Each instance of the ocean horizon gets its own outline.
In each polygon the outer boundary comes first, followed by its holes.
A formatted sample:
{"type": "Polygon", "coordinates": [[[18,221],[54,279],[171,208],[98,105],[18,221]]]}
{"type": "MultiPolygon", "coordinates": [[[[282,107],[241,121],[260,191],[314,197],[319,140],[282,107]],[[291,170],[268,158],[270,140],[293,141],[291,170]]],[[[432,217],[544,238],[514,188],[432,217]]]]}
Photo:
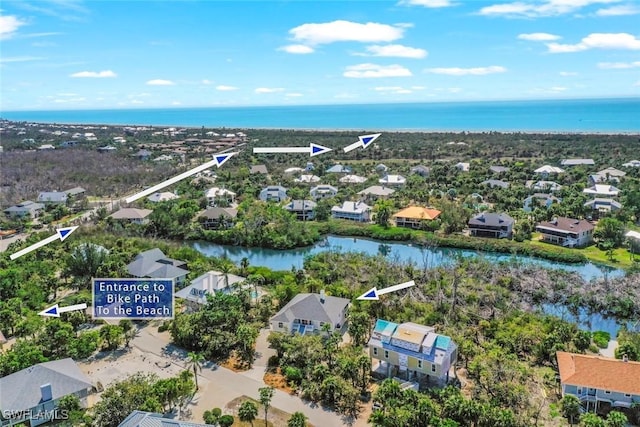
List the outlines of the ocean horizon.
{"type": "Polygon", "coordinates": [[[444,102],[418,103],[310,105],[283,106],[154,108],[87,110],[12,111],[0,112],[0,118],[15,121],[64,124],[150,126],[166,126],[253,129],[373,130],[390,131],[459,132],[556,132],[579,133],[640,133],[640,98],[617,98],[613,99],[567,99],[545,100],[444,102]]]}

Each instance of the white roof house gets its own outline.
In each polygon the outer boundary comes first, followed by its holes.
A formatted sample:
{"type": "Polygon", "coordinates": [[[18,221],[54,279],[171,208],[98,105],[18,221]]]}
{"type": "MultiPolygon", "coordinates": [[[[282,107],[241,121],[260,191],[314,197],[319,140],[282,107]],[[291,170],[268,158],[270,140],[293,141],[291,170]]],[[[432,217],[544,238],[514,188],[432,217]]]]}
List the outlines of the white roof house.
{"type": "Polygon", "coordinates": [[[466,162],[460,162],[453,166],[457,169],[464,172],[468,172],[470,169],[470,163],[466,162]]]}
{"type": "Polygon", "coordinates": [[[622,177],[626,176],[626,172],[620,170],[612,167],[607,168],[597,172],[598,175],[614,177],[622,177]]]}
{"type": "Polygon", "coordinates": [[[216,187],[212,187],[205,192],[205,197],[210,198],[221,197],[230,196],[234,196],[237,194],[227,189],[216,187]]]}
{"type": "Polygon", "coordinates": [[[155,203],[160,202],[172,200],[179,198],[180,197],[175,194],[170,192],[160,192],[150,195],[147,199],[150,201],[155,203]]]}
{"type": "Polygon", "coordinates": [[[573,159],[565,159],[561,161],[561,165],[564,166],[569,166],[588,165],[594,165],[595,163],[593,159],[583,159],[575,158],[573,159]]]}
{"type": "Polygon", "coordinates": [[[562,168],[554,166],[549,165],[545,165],[541,167],[535,170],[534,169],[534,173],[539,174],[551,174],[555,173],[557,174],[566,172],[562,168]]]}
{"type": "Polygon", "coordinates": [[[340,184],[341,183],[363,183],[368,179],[366,178],[361,176],[355,175],[347,175],[339,179],[340,184]]]}
{"type": "Polygon", "coordinates": [[[588,194],[600,196],[610,197],[614,197],[621,193],[619,189],[611,185],[603,184],[597,184],[593,186],[585,189],[584,188],[583,193],[588,194]]]}
{"type": "Polygon", "coordinates": [[[292,167],[284,170],[284,173],[287,174],[293,174],[297,173],[304,172],[304,169],[299,167],[292,167]]]}
{"type": "Polygon", "coordinates": [[[379,183],[383,185],[394,186],[398,186],[403,185],[406,183],[406,179],[404,176],[398,175],[385,175],[383,178],[379,179],[379,183]]]}
{"type": "Polygon", "coordinates": [[[315,199],[334,197],[338,193],[338,189],[330,185],[319,185],[312,188],[310,191],[311,196],[315,199]]]}
{"type": "Polygon", "coordinates": [[[371,186],[357,193],[358,195],[367,196],[372,196],[385,197],[389,196],[395,192],[395,190],[391,188],[377,185],[371,186]]]}
{"type": "Polygon", "coordinates": [[[630,160],[632,161],[622,164],[623,167],[640,167],[640,161],[638,160],[630,160]]]}
{"type": "Polygon", "coordinates": [[[315,183],[320,181],[320,177],[319,177],[315,175],[303,174],[298,178],[294,179],[294,182],[303,183],[315,183]]]}
{"type": "Polygon", "coordinates": [[[527,181],[526,187],[535,190],[542,191],[540,190],[558,191],[562,189],[561,185],[553,181],[546,181],[542,180],[537,182],[531,181],[527,181]]]}
{"type": "Polygon", "coordinates": [[[207,295],[212,295],[217,292],[222,292],[226,293],[231,291],[235,285],[244,282],[246,278],[232,274],[227,274],[217,271],[209,271],[193,280],[190,285],[175,293],[175,296],[199,304],[205,304],[207,301],[207,295]]]}

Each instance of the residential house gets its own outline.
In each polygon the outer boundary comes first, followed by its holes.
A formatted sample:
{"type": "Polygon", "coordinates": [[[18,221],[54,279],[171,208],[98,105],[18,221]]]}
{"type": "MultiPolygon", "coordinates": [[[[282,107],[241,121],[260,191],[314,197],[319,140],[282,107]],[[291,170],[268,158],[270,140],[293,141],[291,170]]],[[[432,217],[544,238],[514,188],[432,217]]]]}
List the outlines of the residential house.
{"type": "Polygon", "coordinates": [[[171,155],[163,154],[152,160],[155,162],[168,162],[173,160],[173,156],[171,155]]]}
{"type": "Polygon", "coordinates": [[[295,177],[294,182],[301,183],[316,183],[320,181],[320,177],[313,175],[308,174],[304,174],[299,177],[300,178],[296,178],[295,177]]]}
{"type": "Polygon", "coordinates": [[[140,160],[147,160],[151,157],[152,153],[150,151],[145,149],[142,149],[138,151],[134,156],[140,160]]]}
{"type": "Polygon", "coordinates": [[[80,187],[74,187],[63,192],[67,194],[68,199],[70,199],[76,201],[81,199],[85,197],[86,195],[86,191],[84,188],[80,187]]]}
{"type": "Polygon", "coordinates": [[[381,163],[382,164],[378,164],[375,168],[376,172],[382,173],[386,173],[388,171],[388,167],[385,165],[381,163]]]}
{"type": "Polygon", "coordinates": [[[598,356],[578,354],[560,351],[556,352],[562,396],[571,395],[577,397],[586,411],[593,409],[596,413],[602,404],[606,404],[609,408],[629,408],[635,403],[640,402],[640,363],[626,360],[620,360],[598,356]]]}
{"type": "Polygon", "coordinates": [[[37,201],[46,205],[65,205],[68,199],[68,196],[66,192],[52,191],[50,192],[40,192],[38,196],[37,201]]]}
{"type": "Polygon", "coordinates": [[[287,199],[287,189],[281,186],[269,186],[262,189],[259,196],[260,200],[264,201],[281,202],[287,199]]]}
{"type": "Polygon", "coordinates": [[[554,203],[560,203],[562,200],[550,194],[542,193],[535,193],[531,195],[524,199],[523,204],[523,210],[528,213],[533,211],[537,207],[541,207],[547,209],[554,203]]]}
{"type": "Polygon", "coordinates": [[[610,198],[595,198],[587,202],[583,205],[593,211],[592,218],[598,218],[603,215],[620,210],[622,208],[622,204],[615,200],[610,198]]]}
{"type": "Polygon", "coordinates": [[[177,283],[182,283],[189,272],[186,268],[187,263],[181,260],[177,260],[167,257],[160,249],[156,248],[141,253],[136,256],[132,262],[127,265],[127,269],[128,273],[137,278],[157,278],[172,279],[177,283]]]}
{"type": "Polygon", "coordinates": [[[205,192],[205,196],[207,199],[208,205],[213,207],[219,205],[219,204],[228,205],[234,202],[235,200],[236,193],[226,189],[217,187],[212,187],[205,192]]]}
{"type": "Polygon", "coordinates": [[[536,231],[542,234],[541,241],[568,247],[582,247],[587,245],[592,242],[593,236],[594,226],[586,220],[581,220],[564,217],[557,217],[549,221],[539,223],[536,227],[536,231]]]}
{"type": "Polygon", "coordinates": [[[373,366],[373,359],[378,360],[379,364],[376,370],[386,370],[386,376],[408,381],[429,382],[442,385],[447,383],[457,361],[458,351],[457,346],[450,337],[436,333],[433,327],[418,324],[411,322],[399,324],[378,318],[368,343],[369,351],[373,366]]]}
{"type": "Polygon", "coordinates": [[[359,202],[351,201],[346,201],[340,206],[333,206],[331,210],[332,216],[333,218],[350,220],[360,222],[369,222],[370,220],[372,208],[360,200],[359,202]]]}
{"type": "Polygon", "coordinates": [[[178,198],[180,197],[175,194],[170,192],[159,192],[151,195],[147,197],[147,201],[148,200],[155,203],[173,200],[178,198]]]}
{"type": "Polygon", "coordinates": [[[573,159],[565,159],[561,161],[561,165],[566,167],[577,166],[590,166],[595,165],[595,163],[593,159],[583,159],[575,158],[573,159]]]}
{"type": "Polygon", "coordinates": [[[470,169],[470,163],[466,162],[460,162],[454,165],[454,167],[460,171],[464,172],[468,172],[470,169]]]}
{"type": "Polygon", "coordinates": [[[419,165],[414,167],[410,168],[410,173],[419,175],[423,177],[427,177],[430,174],[431,170],[429,167],[423,165],[419,165]]]}
{"type": "Polygon", "coordinates": [[[349,183],[354,184],[363,183],[367,181],[367,178],[361,176],[355,175],[347,175],[339,179],[340,184],[341,183],[349,183]]]}
{"type": "Polygon", "coordinates": [[[238,213],[237,209],[229,208],[212,207],[207,209],[197,216],[200,224],[204,229],[208,230],[223,229],[230,228],[234,223],[238,213]]]}
{"type": "Polygon", "coordinates": [[[329,332],[334,331],[341,332],[345,330],[347,319],[348,308],[350,304],[349,299],[325,295],[325,291],[321,291],[320,294],[310,293],[301,293],[297,295],[270,319],[271,329],[276,332],[293,333],[297,332],[301,334],[310,333],[321,331],[324,325],[328,325],[329,332]]]}
{"type": "Polygon", "coordinates": [[[82,407],[87,407],[87,397],[93,389],[91,381],[80,369],[74,360],[67,358],[37,364],[4,377],[0,378],[0,425],[4,427],[22,424],[34,427],[48,422],[64,414],[57,411],[61,399],[67,396],[76,396],[79,400],[82,407]]]}
{"type": "Polygon", "coordinates": [[[196,310],[207,302],[207,295],[212,295],[219,292],[224,293],[230,293],[246,280],[244,277],[238,276],[230,273],[226,274],[218,271],[209,271],[191,281],[189,285],[175,293],[175,297],[181,298],[185,300],[185,304],[191,309],[196,310]]]}
{"type": "Polygon", "coordinates": [[[148,209],[126,208],[122,208],[108,217],[112,218],[118,221],[125,222],[142,225],[147,224],[149,221],[148,217],[153,211],[148,209]]]}
{"type": "Polygon", "coordinates": [[[402,186],[406,183],[406,179],[403,175],[398,175],[388,174],[378,180],[379,183],[384,186],[402,186]]]}
{"type": "Polygon", "coordinates": [[[536,191],[560,191],[563,186],[553,181],[546,181],[542,180],[537,182],[531,181],[527,181],[525,186],[536,191]]]}
{"type": "Polygon", "coordinates": [[[622,164],[623,167],[640,167],[640,161],[638,160],[630,160],[632,161],[622,164]]]}
{"type": "Polygon", "coordinates": [[[305,167],[305,171],[310,172],[315,170],[315,167],[313,162],[307,162],[306,166],[305,167]]]}
{"type": "Polygon", "coordinates": [[[165,418],[162,414],[133,410],[117,427],[207,427],[211,425],[207,424],[203,424],[186,421],[177,420],[172,418],[165,418]]]}
{"type": "Polygon", "coordinates": [[[496,174],[500,174],[508,172],[511,169],[508,167],[496,165],[492,165],[491,167],[490,165],[489,171],[496,174]]]}
{"type": "Polygon", "coordinates": [[[554,166],[549,165],[545,165],[541,167],[540,167],[535,170],[534,169],[534,173],[541,176],[546,177],[552,174],[560,174],[566,172],[562,168],[554,166]]]}
{"type": "Polygon", "coordinates": [[[292,167],[284,170],[284,174],[289,174],[287,175],[294,174],[304,172],[304,169],[299,167],[292,167]]]}
{"type": "Polygon", "coordinates": [[[339,193],[337,188],[330,185],[319,185],[310,189],[310,193],[313,199],[316,200],[334,197],[339,193]]]}
{"type": "Polygon", "coordinates": [[[345,166],[338,164],[331,167],[326,170],[326,173],[341,173],[350,174],[352,171],[351,167],[345,166]]]}
{"type": "Polygon", "coordinates": [[[396,226],[417,229],[423,228],[424,223],[432,221],[438,218],[441,213],[441,211],[434,209],[418,206],[411,206],[401,210],[393,215],[392,218],[395,222],[396,226]]]}
{"type": "Polygon", "coordinates": [[[617,169],[610,167],[597,172],[596,174],[589,175],[589,185],[594,185],[599,183],[614,182],[620,182],[620,178],[625,177],[626,173],[617,169]]]}
{"type": "Polygon", "coordinates": [[[250,170],[250,174],[261,174],[265,175],[268,174],[268,169],[267,171],[266,165],[262,164],[258,165],[255,165],[251,166],[250,170]]]}
{"type": "Polygon", "coordinates": [[[51,144],[44,144],[37,147],[38,150],[43,151],[55,150],[55,146],[54,146],[51,144]]]}
{"type": "Polygon", "coordinates": [[[14,218],[22,218],[28,215],[31,218],[35,218],[39,216],[45,209],[45,205],[41,203],[37,203],[29,200],[10,207],[4,210],[5,215],[14,218]]]}
{"type": "Polygon", "coordinates": [[[315,209],[317,206],[316,202],[309,200],[293,200],[283,207],[290,212],[295,214],[298,220],[304,221],[309,220],[313,220],[315,216],[315,209]]]}
{"type": "Polygon", "coordinates": [[[113,146],[109,145],[108,146],[98,147],[97,150],[99,152],[104,153],[117,151],[117,148],[113,146]]]}
{"type": "Polygon", "coordinates": [[[482,182],[481,181],[481,185],[483,185],[487,186],[491,188],[501,188],[505,189],[509,187],[510,183],[500,180],[493,179],[489,179],[482,182]]]}
{"type": "Polygon", "coordinates": [[[619,189],[611,185],[605,184],[595,184],[594,186],[584,189],[583,193],[596,197],[603,197],[607,198],[616,197],[619,195],[620,191],[619,189]]]}
{"type": "Polygon", "coordinates": [[[375,200],[379,198],[384,198],[388,197],[394,193],[395,193],[395,189],[383,186],[375,185],[367,188],[357,193],[357,194],[361,196],[366,200],[375,200]]]}
{"type": "Polygon", "coordinates": [[[472,217],[468,222],[468,226],[471,236],[480,237],[503,238],[511,238],[514,224],[514,219],[505,213],[498,213],[482,212],[472,217]]]}

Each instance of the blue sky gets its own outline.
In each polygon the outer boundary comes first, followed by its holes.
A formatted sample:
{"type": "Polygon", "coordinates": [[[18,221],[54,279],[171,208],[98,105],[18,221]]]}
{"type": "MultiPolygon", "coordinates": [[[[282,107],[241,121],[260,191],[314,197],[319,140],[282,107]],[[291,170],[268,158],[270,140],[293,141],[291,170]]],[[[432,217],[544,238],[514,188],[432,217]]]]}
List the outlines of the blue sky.
{"type": "Polygon", "coordinates": [[[0,6],[0,111],[23,110],[123,108],[409,102],[640,96],[640,2],[633,0],[493,0],[309,1],[146,1],[4,0],[0,6]]]}

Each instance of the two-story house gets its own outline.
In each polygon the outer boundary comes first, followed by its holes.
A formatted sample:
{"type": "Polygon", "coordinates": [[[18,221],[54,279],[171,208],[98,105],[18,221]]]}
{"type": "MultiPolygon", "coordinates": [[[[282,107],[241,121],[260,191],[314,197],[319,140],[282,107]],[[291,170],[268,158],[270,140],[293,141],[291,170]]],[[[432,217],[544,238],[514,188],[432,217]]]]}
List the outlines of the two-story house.
{"type": "Polygon", "coordinates": [[[261,190],[259,197],[261,201],[274,202],[281,202],[287,199],[287,188],[280,186],[268,186],[261,190]]]}
{"type": "Polygon", "coordinates": [[[276,332],[294,333],[296,332],[301,334],[310,333],[321,331],[324,325],[328,325],[329,332],[334,331],[343,332],[347,319],[348,308],[350,304],[350,299],[331,296],[327,296],[323,290],[320,294],[310,293],[302,293],[297,295],[270,319],[271,329],[276,332]]]}
{"type": "Polygon", "coordinates": [[[38,196],[37,201],[46,205],[63,205],[67,203],[68,197],[67,192],[51,191],[49,192],[40,192],[38,196]]]}
{"type": "Polygon", "coordinates": [[[367,187],[367,188],[357,193],[358,195],[362,196],[362,199],[366,201],[374,201],[380,198],[386,198],[392,195],[396,191],[393,189],[388,187],[377,185],[367,187]]]}
{"type": "Polygon", "coordinates": [[[585,188],[582,192],[593,197],[597,197],[610,198],[619,196],[620,191],[618,188],[612,185],[604,184],[596,184],[591,187],[585,188]]]}
{"type": "Polygon", "coordinates": [[[224,273],[217,271],[209,271],[192,280],[189,285],[175,293],[175,297],[184,299],[186,306],[193,310],[198,310],[202,305],[207,303],[207,295],[213,295],[218,292],[223,293],[230,293],[236,290],[245,282],[245,278],[243,277],[228,273],[224,273]]]}
{"type": "Polygon", "coordinates": [[[395,186],[397,187],[405,185],[406,181],[406,180],[405,176],[392,174],[388,174],[377,181],[383,186],[395,186]]]}
{"type": "Polygon", "coordinates": [[[283,207],[284,209],[296,215],[297,219],[302,221],[313,220],[315,216],[315,209],[317,205],[314,201],[310,200],[293,200],[283,207]]]}
{"type": "Polygon", "coordinates": [[[454,367],[458,356],[457,346],[450,337],[436,333],[434,328],[410,322],[399,324],[378,318],[375,325],[368,343],[370,358],[379,361],[378,366],[372,365],[374,371],[386,371],[387,377],[394,377],[409,381],[425,381],[443,384],[448,381],[450,372],[454,367]]]}
{"type": "Polygon", "coordinates": [[[503,238],[511,238],[514,224],[514,219],[505,213],[498,213],[482,212],[472,217],[468,222],[468,226],[471,236],[480,237],[503,238]]]}
{"type": "Polygon", "coordinates": [[[535,174],[544,177],[548,177],[549,175],[556,174],[560,174],[566,172],[562,168],[550,165],[545,165],[540,167],[535,170],[534,171],[535,174]]]}
{"type": "Polygon", "coordinates": [[[560,203],[562,200],[550,194],[542,193],[535,193],[531,195],[524,199],[523,204],[523,210],[526,212],[532,212],[535,208],[539,207],[547,209],[554,203],[560,203]]]}
{"type": "Polygon", "coordinates": [[[39,216],[45,209],[45,205],[41,203],[37,203],[29,200],[10,207],[4,210],[5,215],[12,218],[22,218],[28,216],[31,218],[35,218],[39,216]]]}
{"type": "Polygon", "coordinates": [[[142,225],[149,223],[149,217],[153,211],[148,209],[127,208],[123,208],[110,215],[109,217],[121,222],[125,222],[142,225]]]}
{"type": "Polygon", "coordinates": [[[224,188],[212,187],[205,192],[205,197],[207,198],[208,206],[228,205],[234,202],[235,200],[236,193],[233,192],[224,188]]]}
{"type": "Polygon", "coordinates": [[[337,188],[330,185],[319,185],[310,189],[310,194],[313,199],[317,200],[327,198],[335,197],[338,192],[337,188]]]}
{"type": "Polygon", "coordinates": [[[356,175],[346,175],[338,180],[341,183],[354,184],[358,184],[363,183],[367,181],[367,178],[365,177],[360,176],[356,175]]]}
{"type": "Polygon", "coordinates": [[[207,230],[218,229],[226,229],[231,227],[235,222],[238,213],[237,209],[212,207],[207,209],[198,215],[198,220],[202,227],[207,230]]]}
{"type": "Polygon", "coordinates": [[[593,236],[594,226],[586,220],[581,220],[563,217],[556,217],[550,221],[540,222],[536,227],[536,231],[542,234],[541,241],[568,247],[582,247],[587,245],[592,242],[593,236]]]}
{"type": "Polygon", "coordinates": [[[566,167],[579,166],[591,166],[595,165],[595,163],[593,159],[583,158],[572,158],[570,159],[564,159],[561,161],[561,165],[566,167]]]}
{"type": "Polygon", "coordinates": [[[556,353],[558,365],[562,395],[575,395],[588,412],[591,408],[596,412],[601,405],[606,404],[611,408],[617,407],[627,408],[640,401],[640,362],[635,362],[595,356],[570,353],[560,351],[556,353]]]}
{"type": "Polygon", "coordinates": [[[173,259],[166,256],[159,248],[148,250],[137,255],[132,262],[127,265],[127,271],[132,277],[139,278],[172,279],[176,283],[183,283],[189,271],[186,268],[187,263],[184,261],[173,259]]]}
{"type": "Polygon", "coordinates": [[[392,217],[397,227],[404,227],[416,229],[420,229],[423,227],[424,223],[432,221],[438,218],[441,213],[441,211],[434,209],[418,206],[410,206],[395,213],[392,217]]]}
{"type": "Polygon", "coordinates": [[[331,213],[333,218],[350,220],[360,222],[370,222],[372,208],[360,200],[359,202],[351,201],[346,201],[340,206],[332,206],[331,213]]]}

